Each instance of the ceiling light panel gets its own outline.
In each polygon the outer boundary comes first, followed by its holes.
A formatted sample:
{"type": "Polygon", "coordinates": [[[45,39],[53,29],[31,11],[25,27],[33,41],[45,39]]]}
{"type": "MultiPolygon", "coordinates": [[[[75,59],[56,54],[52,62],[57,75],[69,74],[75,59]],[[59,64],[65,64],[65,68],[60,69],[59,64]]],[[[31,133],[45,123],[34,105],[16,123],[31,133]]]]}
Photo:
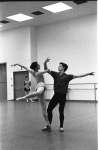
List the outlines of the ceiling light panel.
{"type": "Polygon", "coordinates": [[[61,2],[54,4],[43,7],[42,8],[52,12],[55,13],[56,13],[67,10],[71,9],[73,8],[61,2]]]}
{"type": "Polygon", "coordinates": [[[34,18],[20,13],[12,16],[10,16],[6,17],[6,18],[20,22],[32,19],[34,19],[34,18]]]}

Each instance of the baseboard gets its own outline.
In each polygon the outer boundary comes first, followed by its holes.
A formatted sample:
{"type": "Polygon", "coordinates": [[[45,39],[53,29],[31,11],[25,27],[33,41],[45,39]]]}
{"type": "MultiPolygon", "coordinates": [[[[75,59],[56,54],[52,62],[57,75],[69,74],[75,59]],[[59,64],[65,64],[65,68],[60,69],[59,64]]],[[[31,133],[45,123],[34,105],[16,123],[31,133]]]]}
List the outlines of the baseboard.
{"type": "MultiPolygon", "coordinates": [[[[96,100],[65,100],[68,102],[99,102],[96,100]]],[[[46,99],[46,101],[50,101],[52,99],[46,99]]]]}
{"type": "Polygon", "coordinates": [[[96,100],[66,100],[69,102],[93,102],[91,103],[95,102],[99,102],[96,100]]]}
{"type": "MultiPolygon", "coordinates": [[[[94,102],[98,103],[98,100],[65,100],[68,102],[94,102]]],[[[11,100],[6,100],[9,101],[17,101],[13,99],[9,99],[11,100]]],[[[39,101],[39,99],[33,99],[33,101],[39,101]]],[[[52,99],[47,99],[45,100],[49,102],[51,100],[52,99]]]]}
{"type": "MultiPolygon", "coordinates": [[[[6,100],[9,101],[17,101],[14,99],[9,99],[11,100],[6,100]]],[[[39,101],[39,99],[33,99],[33,101],[39,101]]]]}
{"type": "Polygon", "coordinates": [[[14,99],[9,99],[11,100],[6,100],[9,101],[14,101],[14,99]]]}

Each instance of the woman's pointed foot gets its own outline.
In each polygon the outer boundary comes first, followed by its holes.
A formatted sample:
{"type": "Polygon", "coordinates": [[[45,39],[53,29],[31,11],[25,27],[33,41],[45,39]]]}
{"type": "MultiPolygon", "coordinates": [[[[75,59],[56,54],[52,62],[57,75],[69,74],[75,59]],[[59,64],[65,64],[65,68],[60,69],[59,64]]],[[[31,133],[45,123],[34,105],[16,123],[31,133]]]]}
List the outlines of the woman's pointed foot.
{"type": "Polygon", "coordinates": [[[24,100],[26,98],[24,97],[20,97],[16,99],[17,101],[24,100]]]}

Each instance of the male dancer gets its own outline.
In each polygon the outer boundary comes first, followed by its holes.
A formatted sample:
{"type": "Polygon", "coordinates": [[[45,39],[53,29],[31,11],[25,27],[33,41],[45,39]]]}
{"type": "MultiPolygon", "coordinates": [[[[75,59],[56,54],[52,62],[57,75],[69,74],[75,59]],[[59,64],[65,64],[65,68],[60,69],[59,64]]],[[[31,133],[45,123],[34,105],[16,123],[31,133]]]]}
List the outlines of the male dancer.
{"type": "MultiPolygon", "coordinates": [[[[58,72],[52,71],[50,70],[46,73],[48,73],[53,77],[54,81],[54,94],[52,98],[49,103],[47,111],[48,115],[48,118],[51,125],[52,121],[52,115],[53,117],[52,112],[54,108],[55,108],[57,104],[59,104],[59,108],[60,120],[60,132],[64,132],[63,126],[64,120],[64,110],[66,99],[66,94],[68,89],[68,85],[71,80],[74,79],[88,76],[89,75],[94,75],[94,72],[92,72],[80,75],[67,74],[64,72],[68,69],[68,65],[62,62],[59,63],[58,72]]],[[[44,63],[44,68],[45,70],[48,69],[47,66],[47,61],[48,63],[50,59],[48,58],[47,58],[44,63]]],[[[46,125],[43,129],[43,131],[46,131],[47,129],[46,125]]]]}

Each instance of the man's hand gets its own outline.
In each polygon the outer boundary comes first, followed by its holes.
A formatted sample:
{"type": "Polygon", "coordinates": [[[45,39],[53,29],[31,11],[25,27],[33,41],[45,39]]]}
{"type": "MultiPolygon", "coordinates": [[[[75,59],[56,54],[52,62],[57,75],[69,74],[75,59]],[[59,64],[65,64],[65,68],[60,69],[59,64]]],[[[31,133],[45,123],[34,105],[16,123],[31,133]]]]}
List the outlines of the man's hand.
{"type": "Polygon", "coordinates": [[[96,72],[92,72],[87,75],[94,75],[95,73],[96,72]]]}
{"type": "Polygon", "coordinates": [[[18,65],[19,64],[14,64],[14,66],[18,65]]]}
{"type": "Polygon", "coordinates": [[[14,65],[10,65],[12,66],[16,66],[18,64],[12,64],[14,65]]]}

